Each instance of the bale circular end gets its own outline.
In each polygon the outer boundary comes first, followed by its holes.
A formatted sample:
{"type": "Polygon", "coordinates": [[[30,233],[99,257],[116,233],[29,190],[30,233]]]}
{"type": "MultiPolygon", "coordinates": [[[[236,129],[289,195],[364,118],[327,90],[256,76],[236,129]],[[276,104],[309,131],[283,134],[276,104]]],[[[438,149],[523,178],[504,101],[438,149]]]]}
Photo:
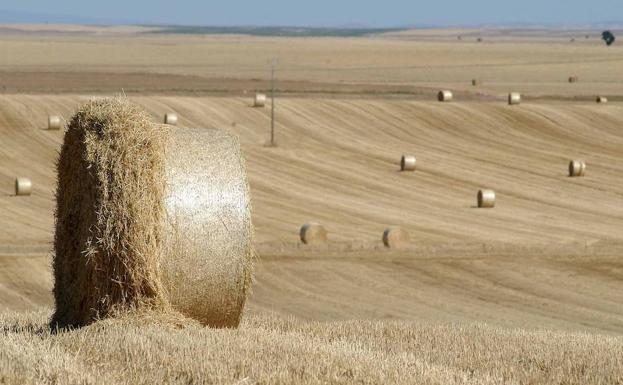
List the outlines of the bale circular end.
{"type": "Polygon", "coordinates": [[[609,102],[607,98],[602,96],[599,96],[596,98],[596,102],[601,104],[609,102]]]}
{"type": "Polygon", "coordinates": [[[580,177],[585,176],[586,167],[586,163],[584,161],[578,160],[571,160],[569,164],[569,176],[572,177],[580,177]]]}
{"type": "Polygon", "coordinates": [[[443,102],[449,102],[453,100],[453,95],[451,91],[447,90],[442,90],[438,92],[438,101],[443,102]]]}
{"type": "Polygon", "coordinates": [[[493,208],[495,205],[496,196],[494,191],[492,190],[479,190],[477,196],[478,207],[481,208],[493,208]]]}
{"type": "Polygon", "coordinates": [[[264,107],[266,103],[267,98],[265,94],[257,93],[255,96],[253,106],[256,107],[264,107]]]}
{"type": "Polygon", "coordinates": [[[30,179],[21,177],[17,177],[15,181],[15,195],[18,196],[27,196],[31,195],[32,191],[32,183],[30,179]]]}
{"type": "Polygon", "coordinates": [[[327,242],[328,234],[326,229],[323,225],[316,223],[307,223],[301,227],[300,232],[300,237],[301,241],[305,244],[319,244],[327,242]]]}
{"type": "Polygon", "coordinates": [[[177,114],[173,113],[166,113],[164,117],[164,124],[171,125],[177,125],[178,121],[178,117],[177,114]]]}
{"type": "Polygon", "coordinates": [[[52,323],[62,327],[83,325],[130,310],[147,309],[166,312],[174,310],[212,327],[233,327],[238,325],[250,282],[252,265],[250,202],[245,168],[237,138],[221,130],[183,129],[152,123],[149,115],[123,98],[93,100],[81,107],[68,125],[57,166],[58,180],[53,262],[55,310],[52,323]]]}
{"type": "Polygon", "coordinates": [[[522,99],[521,94],[516,92],[510,92],[508,96],[508,104],[511,105],[518,105],[521,103],[522,99]]]}
{"type": "Polygon", "coordinates": [[[415,171],[416,169],[416,158],[415,156],[407,155],[403,155],[401,159],[401,164],[400,162],[401,167],[401,171],[415,171]]]}
{"type": "Polygon", "coordinates": [[[62,126],[62,121],[60,116],[53,115],[49,115],[51,116],[48,116],[48,130],[60,130],[62,126]]]}
{"type": "Polygon", "coordinates": [[[400,249],[408,247],[410,240],[409,235],[407,231],[400,227],[388,227],[383,233],[382,240],[385,247],[393,249],[400,249]]]}

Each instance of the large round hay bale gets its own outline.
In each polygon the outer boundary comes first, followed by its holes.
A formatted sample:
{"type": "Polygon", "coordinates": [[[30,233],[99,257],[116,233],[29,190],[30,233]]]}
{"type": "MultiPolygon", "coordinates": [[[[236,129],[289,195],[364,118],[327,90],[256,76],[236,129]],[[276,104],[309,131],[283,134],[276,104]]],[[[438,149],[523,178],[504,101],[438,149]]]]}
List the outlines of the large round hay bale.
{"type": "Polygon", "coordinates": [[[238,324],[251,280],[252,249],[249,194],[245,168],[237,138],[221,130],[183,129],[152,123],[147,113],[122,98],[93,100],[82,106],[70,122],[61,151],[58,168],[54,269],[54,294],[56,307],[52,323],[63,327],[85,325],[97,319],[136,309],[167,311],[175,310],[204,324],[216,327],[233,327],[238,324]]]}
{"type": "Polygon", "coordinates": [[[478,79],[474,78],[473,80],[472,78],[472,86],[478,86],[482,84],[482,81],[478,79]]]}
{"type": "Polygon", "coordinates": [[[453,100],[453,95],[451,91],[447,90],[442,90],[438,92],[438,101],[443,102],[449,102],[453,100]]]}
{"type": "Polygon", "coordinates": [[[571,83],[577,83],[579,80],[578,76],[572,75],[574,76],[570,76],[568,80],[570,84],[571,83]]]}
{"type": "Polygon", "coordinates": [[[265,94],[257,93],[254,98],[254,101],[253,106],[256,107],[264,107],[267,99],[265,94]]]}
{"type": "Polygon", "coordinates": [[[586,167],[586,163],[584,161],[578,160],[573,160],[571,161],[570,161],[568,169],[570,178],[571,177],[580,177],[585,176],[586,167]]]}
{"type": "Polygon", "coordinates": [[[603,103],[608,103],[608,101],[607,97],[601,96],[597,96],[596,101],[596,103],[605,104],[603,103]]]}
{"type": "Polygon", "coordinates": [[[303,243],[308,245],[327,243],[328,234],[326,228],[322,225],[318,223],[307,223],[302,226],[300,230],[300,238],[303,243]]]}
{"type": "Polygon", "coordinates": [[[49,115],[48,118],[48,130],[60,130],[62,126],[62,121],[60,116],[53,115],[49,115]]]}
{"type": "Polygon", "coordinates": [[[517,92],[510,92],[508,96],[508,104],[511,105],[518,105],[521,103],[522,99],[521,94],[517,92]]]}
{"type": "Polygon", "coordinates": [[[496,197],[494,190],[484,189],[478,191],[477,198],[478,207],[481,208],[491,208],[495,207],[495,203],[496,197]]]}
{"type": "Polygon", "coordinates": [[[401,158],[401,164],[400,162],[401,170],[402,171],[415,171],[416,169],[416,157],[411,155],[403,155],[401,158]]]}
{"type": "Polygon", "coordinates": [[[32,191],[32,183],[30,179],[22,177],[18,177],[15,181],[15,195],[18,196],[27,196],[31,195],[32,191]]]}
{"type": "Polygon", "coordinates": [[[178,118],[177,114],[173,113],[166,113],[164,117],[164,124],[176,126],[178,123],[178,118]]]}
{"type": "Polygon", "coordinates": [[[402,249],[408,247],[410,240],[409,235],[407,231],[400,227],[388,227],[383,233],[382,239],[384,244],[387,248],[396,249],[402,249]]]}

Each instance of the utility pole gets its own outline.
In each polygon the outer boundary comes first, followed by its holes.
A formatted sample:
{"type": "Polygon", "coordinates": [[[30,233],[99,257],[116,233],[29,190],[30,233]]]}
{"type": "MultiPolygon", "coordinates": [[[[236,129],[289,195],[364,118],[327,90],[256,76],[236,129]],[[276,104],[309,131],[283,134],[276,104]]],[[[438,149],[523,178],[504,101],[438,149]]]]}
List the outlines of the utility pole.
{"type": "Polygon", "coordinates": [[[270,140],[271,146],[275,146],[274,134],[275,112],[275,93],[274,89],[275,85],[275,73],[276,67],[278,63],[278,58],[272,58],[271,69],[271,142],[270,140]]]}

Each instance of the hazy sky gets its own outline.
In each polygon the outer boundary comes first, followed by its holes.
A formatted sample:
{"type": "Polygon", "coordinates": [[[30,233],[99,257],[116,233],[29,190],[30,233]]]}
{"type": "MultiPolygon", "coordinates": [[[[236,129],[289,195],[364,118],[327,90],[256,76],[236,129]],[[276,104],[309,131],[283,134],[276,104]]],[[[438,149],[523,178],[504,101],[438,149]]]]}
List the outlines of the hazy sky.
{"type": "Polygon", "coordinates": [[[623,20],[623,0],[601,0],[597,1],[577,0],[431,0],[425,1],[403,0],[366,1],[362,0],[259,0],[253,1],[231,0],[210,1],[190,0],[110,0],[100,1],[78,0],[0,0],[0,9],[14,11],[64,15],[106,20],[125,20],[144,23],[186,24],[199,25],[290,25],[323,26],[363,25],[374,26],[461,25],[483,24],[524,23],[579,24],[623,20]]]}

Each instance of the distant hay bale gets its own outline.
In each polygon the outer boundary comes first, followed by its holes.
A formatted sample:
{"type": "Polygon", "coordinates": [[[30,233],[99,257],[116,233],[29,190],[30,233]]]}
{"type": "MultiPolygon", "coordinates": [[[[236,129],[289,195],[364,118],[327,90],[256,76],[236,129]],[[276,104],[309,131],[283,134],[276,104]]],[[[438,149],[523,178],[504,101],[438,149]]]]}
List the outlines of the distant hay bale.
{"type": "Polygon", "coordinates": [[[301,227],[300,232],[300,238],[303,243],[309,245],[325,243],[327,242],[328,234],[326,229],[323,225],[316,223],[307,223],[301,227]]]}
{"type": "Polygon", "coordinates": [[[86,325],[96,320],[132,310],[176,311],[212,327],[233,327],[238,325],[251,279],[252,260],[249,194],[244,163],[237,138],[222,130],[184,129],[152,123],[147,113],[122,98],[92,100],[80,108],[69,124],[57,165],[58,177],[56,219],[53,260],[55,311],[51,324],[62,327],[86,325]]]}
{"type": "Polygon", "coordinates": [[[409,235],[407,231],[400,227],[388,227],[383,233],[382,239],[384,244],[387,248],[396,249],[402,249],[408,247],[410,240],[409,235]]]}
{"type": "Polygon", "coordinates": [[[62,121],[60,116],[53,115],[49,115],[48,118],[48,130],[60,130],[62,126],[62,121]]]}
{"type": "Polygon", "coordinates": [[[585,176],[586,168],[586,164],[584,161],[578,160],[572,160],[569,164],[569,176],[572,177],[580,177],[585,176]]]}
{"type": "Polygon", "coordinates": [[[483,42],[483,38],[479,37],[478,39],[477,37],[477,42],[483,42]]]}
{"type": "Polygon", "coordinates": [[[257,93],[255,96],[253,106],[256,107],[264,107],[267,99],[265,94],[257,93]]]}
{"type": "Polygon", "coordinates": [[[508,96],[508,104],[511,105],[517,105],[521,104],[522,98],[521,94],[517,92],[510,92],[508,96]]]}
{"type": "Polygon", "coordinates": [[[449,102],[453,100],[453,95],[451,91],[447,90],[442,90],[438,92],[438,101],[443,102],[449,102]]]}
{"type": "Polygon", "coordinates": [[[472,86],[478,86],[482,84],[481,80],[475,78],[473,79],[472,80],[472,86]]]}
{"type": "Polygon", "coordinates": [[[477,199],[478,207],[481,208],[491,208],[495,207],[495,203],[496,197],[495,193],[493,190],[485,189],[483,190],[479,190],[477,195],[477,199]]]}
{"type": "Polygon", "coordinates": [[[401,158],[400,167],[401,165],[401,171],[415,171],[416,169],[416,158],[415,156],[407,155],[403,155],[401,158]]]}
{"type": "Polygon", "coordinates": [[[579,80],[578,76],[577,76],[573,75],[575,76],[570,76],[568,80],[569,83],[577,83],[579,80]]]}
{"type": "Polygon", "coordinates": [[[18,177],[15,181],[15,195],[18,196],[27,196],[31,195],[32,191],[32,183],[30,179],[22,177],[18,177]]]}
{"type": "Polygon", "coordinates": [[[164,124],[176,126],[178,123],[178,118],[177,114],[173,113],[166,113],[164,117],[164,124]]]}
{"type": "Polygon", "coordinates": [[[596,103],[604,104],[609,102],[608,101],[607,97],[599,96],[598,95],[596,99],[596,103]]]}

